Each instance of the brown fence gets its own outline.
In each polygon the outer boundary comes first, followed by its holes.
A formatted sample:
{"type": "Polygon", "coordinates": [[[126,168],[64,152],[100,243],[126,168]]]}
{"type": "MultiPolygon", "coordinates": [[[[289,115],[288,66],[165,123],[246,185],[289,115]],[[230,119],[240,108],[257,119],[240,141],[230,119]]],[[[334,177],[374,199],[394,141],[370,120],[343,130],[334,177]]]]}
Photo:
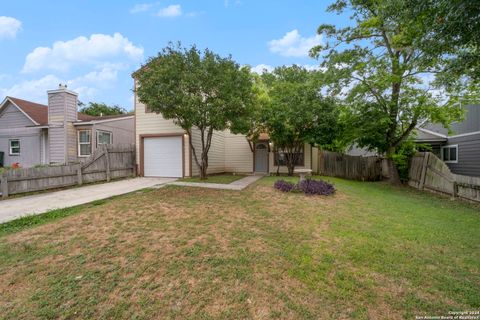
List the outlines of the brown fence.
{"type": "Polygon", "coordinates": [[[446,164],[432,153],[428,152],[420,152],[413,157],[411,162],[409,176],[409,185],[415,188],[444,194],[473,201],[480,202],[480,178],[458,175],[452,173],[446,164]]]}
{"type": "Polygon", "coordinates": [[[334,152],[324,151],[319,151],[318,162],[318,167],[315,171],[319,174],[328,176],[332,176],[355,180],[370,181],[382,180],[385,175],[386,175],[385,168],[382,164],[383,160],[381,157],[373,156],[364,157],[360,156],[351,156],[334,152]]]}
{"type": "Polygon", "coordinates": [[[9,195],[77,185],[94,182],[103,181],[110,181],[111,179],[122,178],[136,175],[135,166],[135,149],[134,145],[105,145],[96,150],[84,163],[59,166],[53,166],[33,168],[26,168],[10,170],[5,171],[0,177],[0,190],[4,199],[9,195]]]}

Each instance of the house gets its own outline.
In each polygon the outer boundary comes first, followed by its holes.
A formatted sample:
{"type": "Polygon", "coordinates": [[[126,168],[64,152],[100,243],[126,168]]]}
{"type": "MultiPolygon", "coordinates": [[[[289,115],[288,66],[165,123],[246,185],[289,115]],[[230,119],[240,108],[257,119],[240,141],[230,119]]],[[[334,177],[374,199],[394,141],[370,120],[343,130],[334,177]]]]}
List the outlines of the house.
{"type": "Polygon", "coordinates": [[[434,153],[445,162],[453,173],[470,176],[475,176],[480,177],[480,105],[472,105],[464,106],[466,112],[465,119],[461,122],[456,122],[451,124],[451,129],[452,133],[449,134],[447,129],[440,125],[428,124],[417,128],[416,142],[429,145],[434,153]]]}
{"type": "Polygon", "coordinates": [[[68,90],[66,86],[59,86],[58,89],[48,91],[48,106],[12,97],[6,97],[0,105],[0,153],[3,153],[3,166],[9,166],[17,162],[23,167],[29,167],[41,164],[62,164],[80,162],[92,154],[98,146],[103,144],[122,143],[134,143],[134,115],[95,117],[77,112],[77,93],[68,90]]]}
{"type": "MultiPolygon", "coordinates": [[[[188,134],[171,120],[164,119],[162,115],[151,111],[135,97],[134,103],[135,113],[135,129],[138,171],[140,175],[147,176],[172,177],[178,177],[199,176],[199,171],[191,151],[188,134]]],[[[287,173],[283,152],[275,152],[268,135],[263,134],[255,145],[250,145],[245,135],[232,134],[228,131],[217,132],[213,134],[211,147],[208,154],[209,158],[208,174],[225,172],[234,173],[245,173],[249,174],[258,173],[264,174],[276,172],[278,167],[280,172],[287,173]]],[[[318,158],[318,149],[306,143],[296,167],[310,169],[315,166],[318,158]]],[[[198,153],[201,149],[200,131],[194,129],[192,133],[192,143],[198,153]]]]}

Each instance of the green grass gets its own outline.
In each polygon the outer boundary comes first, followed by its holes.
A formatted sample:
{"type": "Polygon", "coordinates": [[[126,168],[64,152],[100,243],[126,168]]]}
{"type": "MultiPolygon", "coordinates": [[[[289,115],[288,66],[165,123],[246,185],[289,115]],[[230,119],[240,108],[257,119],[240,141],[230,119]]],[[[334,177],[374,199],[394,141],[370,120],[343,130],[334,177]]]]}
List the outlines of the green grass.
{"type": "Polygon", "coordinates": [[[200,177],[192,177],[180,179],[180,181],[186,182],[205,183],[206,183],[229,184],[235,181],[245,177],[245,175],[241,175],[237,174],[235,175],[225,173],[227,174],[219,174],[209,175],[206,180],[201,180],[200,177]]]}
{"type": "Polygon", "coordinates": [[[0,226],[0,313],[4,319],[38,318],[94,319],[240,319],[379,319],[410,319],[418,315],[445,315],[451,310],[479,310],[480,304],[480,206],[381,183],[366,183],[329,178],[339,191],[332,197],[314,197],[296,193],[285,194],[271,188],[276,177],[266,177],[241,192],[172,186],[127,195],[89,205],[39,216],[41,223],[34,225],[26,220],[0,226]]]}

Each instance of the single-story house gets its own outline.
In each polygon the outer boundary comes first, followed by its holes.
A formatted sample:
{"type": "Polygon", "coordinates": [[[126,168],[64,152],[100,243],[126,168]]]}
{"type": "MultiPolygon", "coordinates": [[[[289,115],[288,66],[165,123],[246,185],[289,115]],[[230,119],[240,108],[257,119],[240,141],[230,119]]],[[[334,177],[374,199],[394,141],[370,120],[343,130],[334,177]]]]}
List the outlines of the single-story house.
{"type": "MultiPolygon", "coordinates": [[[[135,130],[138,171],[140,175],[147,176],[170,177],[180,177],[199,176],[199,171],[191,151],[188,134],[171,120],[164,119],[162,115],[151,111],[135,97],[134,103],[135,115],[135,130]]],[[[287,172],[284,155],[281,151],[276,153],[267,134],[262,135],[257,143],[251,146],[245,135],[232,134],[228,131],[217,132],[213,134],[211,147],[208,154],[209,158],[208,174],[225,172],[232,173],[245,173],[249,174],[258,173],[266,174],[277,172],[277,167],[282,174],[287,172]]],[[[298,160],[297,168],[305,168],[309,169],[316,168],[318,156],[318,149],[306,143],[298,160]]],[[[192,130],[192,142],[197,152],[201,152],[200,130],[192,130]]]]}
{"type": "Polygon", "coordinates": [[[480,177],[480,105],[471,104],[464,107],[466,112],[464,121],[458,122],[451,123],[451,129],[452,133],[449,134],[447,129],[440,125],[432,124],[426,124],[416,129],[416,140],[417,142],[429,145],[434,153],[445,162],[453,173],[470,176],[475,176],[480,177]]]}
{"type": "Polygon", "coordinates": [[[70,90],[65,86],[61,86],[57,89],[48,91],[48,106],[12,97],[6,97],[0,105],[0,153],[3,153],[3,166],[10,166],[16,162],[22,167],[30,167],[42,164],[62,164],[80,162],[87,158],[102,144],[125,143],[134,144],[134,115],[128,115],[96,117],[77,112],[78,94],[70,90]]]}

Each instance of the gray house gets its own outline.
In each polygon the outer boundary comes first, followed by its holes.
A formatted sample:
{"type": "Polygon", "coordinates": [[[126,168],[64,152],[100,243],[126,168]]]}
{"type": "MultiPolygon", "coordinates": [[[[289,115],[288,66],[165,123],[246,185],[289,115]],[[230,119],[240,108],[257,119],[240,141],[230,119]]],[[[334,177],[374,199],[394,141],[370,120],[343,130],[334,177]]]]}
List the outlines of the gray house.
{"type": "Polygon", "coordinates": [[[466,112],[464,121],[452,123],[451,128],[453,133],[449,134],[445,128],[439,125],[427,124],[417,129],[416,141],[430,145],[433,152],[447,164],[453,173],[470,176],[476,176],[480,177],[480,105],[465,105],[466,112]]]}
{"type": "Polygon", "coordinates": [[[99,146],[103,144],[124,143],[134,144],[134,115],[128,115],[95,117],[77,112],[77,93],[69,90],[64,85],[55,90],[48,91],[48,106],[12,97],[6,97],[0,105],[0,152],[4,155],[3,166],[10,166],[16,162],[22,167],[29,167],[41,164],[60,164],[80,162],[87,158],[99,146]]]}

